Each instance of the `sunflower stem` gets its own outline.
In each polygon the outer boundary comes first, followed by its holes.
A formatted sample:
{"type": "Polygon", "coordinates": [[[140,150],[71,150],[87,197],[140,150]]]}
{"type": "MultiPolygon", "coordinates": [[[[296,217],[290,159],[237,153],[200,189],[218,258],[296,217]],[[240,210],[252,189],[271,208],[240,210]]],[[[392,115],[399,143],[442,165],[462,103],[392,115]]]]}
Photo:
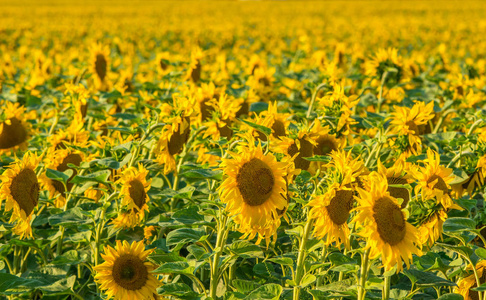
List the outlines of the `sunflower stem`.
{"type": "Polygon", "coordinates": [[[388,300],[390,296],[390,284],[391,276],[387,275],[385,275],[384,278],[384,287],[382,297],[383,300],[388,300]]]}
{"type": "Polygon", "coordinates": [[[323,83],[319,85],[318,85],[312,96],[306,116],[308,118],[309,118],[312,111],[313,106],[318,92],[320,90],[323,88],[328,86],[327,83],[323,83]]]}
{"type": "Polygon", "coordinates": [[[389,73],[388,71],[385,71],[383,74],[381,83],[380,88],[378,101],[377,106],[377,113],[380,113],[381,107],[383,101],[382,97],[383,93],[383,88],[386,81],[386,79],[389,73]]]}
{"type": "Polygon", "coordinates": [[[220,213],[220,216],[222,216],[222,220],[218,223],[218,227],[217,238],[215,248],[215,253],[211,267],[210,291],[210,296],[212,299],[216,299],[216,294],[220,276],[219,272],[220,262],[220,257],[222,253],[225,242],[226,242],[227,232],[228,231],[227,226],[228,216],[220,213]]]}
{"type": "Polygon", "coordinates": [[[301,288],[301,281],[304,274],[304,264],[306,257],[307,252],[306,248],[306,244],[313,224],[313,219],[309,218],[306,222],[300,243],[296,269],[294,281],[295,285],[293,292],[293,300],[299,300],[301,288]]]}
{"type": "Polygon", "coordinates": [[[361,267],[358,288],[358,295],[357,300],[364,300],[365,298],[366,292],[366,288],[365,288],[368,272],[369,264],[368,266],[369,260],[369,249],[367,249],[362,255],[361,267]]]}

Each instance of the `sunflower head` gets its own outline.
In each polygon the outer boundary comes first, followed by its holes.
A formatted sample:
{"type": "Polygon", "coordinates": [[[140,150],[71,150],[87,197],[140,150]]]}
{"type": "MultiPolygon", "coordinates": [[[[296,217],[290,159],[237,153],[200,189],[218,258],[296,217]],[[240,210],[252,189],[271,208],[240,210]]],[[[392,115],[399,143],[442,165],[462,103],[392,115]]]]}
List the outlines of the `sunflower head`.
{"type": "Polygon", "coordinates": [[[121,203],[126,212],[113,221],[117,227],[133,227],[140,224],[148,208],[147,202],[150,200],[147,194],[150,187],[151,180],[147,180],[148,171],[139,163],[138,168],[132,167],[125,170],[117,183],[121,184],[120,196],[123,197],[121,203]]]}
{"type": "Polygon", "coordinates": [[[233,159],[224,159],[222,165],[226,178],[219,188],[220,198],[226,205],[226,209],[231,215],[235,216],[235,222],[238,226],[238,230],[251,239],[258,235],[258,243],[264,238],[268,243],[271,236],[274,235],[280,223],[280,216],[278,211],[284,211],[287,205],[287,201],[283,196],[286,192],[286,185],[285,178],[287,170],[287,163],[278,162],[273,154],[264,155],[261,148],[261,144],[255,147],[253,143],[249,142],[249,147],[240,147],[240,154],[233,154],[233,159]]]}
{"type": "Polygon", "coordinates": [[[121,242],[117,239],[115,248],[108,246],[104,246],[104,253],[100,255],[106,261],[93,268],[96,273],[95,277],[95,281],[100,285],[100,289],[104,291],[108,298],[123,299],[153,299],[156,294],[156,290],[160,283],[155,276],[150,273],[156,267],[146,260],[151,251],[150,250],[144,251],[145,247],[143,241],[137,242],[130,244],[126,241],[121,242]]]}
{"type": "Polygon", "coordinates": [[[3,109],[3,116],[4,121],[0,121],[0,154],[19,149],[24,149],[26,148],[31,129],[31,125],[27,121],[31,114],[26,114],[26,109],[18,103],[14,103],[7,101],[3,109]]]}
{"type": "Polygon", "coordinates": [[[388,186],[386,178],[382,175],[376,172],[372,172],[368,177],[368,183],[365,190],[358,188],[359,194],[358,200],[359,206],[355,209],[359,212],[353,221],[359,223],[361,230],[360,234],[367,240],[366,248],[370,250],[370,258],[378,258],[382,253],[382,263],[386,270],[390,270],[397,264],[397,272],[402,269],[402,258],[408,267],[412,259],[412,254],[421,255],[420,247],[421,247],[418,230],[413,226],[407,222],[408,212],[402,209],[396,198],[392,197],[388,191],[388,186]]]}
{"type": "Polygon", "coordinates": [[[110,63],[110,57],[109,59],[110,52],[109,48],[100,44],[94,44],[91,51],[91,55],[90,70],[94,77],[95,81],[96,88],[101,88],[106,85],[106,80],[108,76],[109,69],[110,63]]]}
{"type": "Polygon", "coordinates": [[[398,159],[391,168],[386,168],[379,160],[378,165],[378,172],[383,175],[386,179],[388,184],[388,191],[392,197],[397,198],[401,204],[401,208],[405,208],[410,200],[410,194],[408,189],[404,187],[396,186],[397,185],[404,185],[408,184],[411,180],[409,175],[405,172],[405,159],[398,159]]]}

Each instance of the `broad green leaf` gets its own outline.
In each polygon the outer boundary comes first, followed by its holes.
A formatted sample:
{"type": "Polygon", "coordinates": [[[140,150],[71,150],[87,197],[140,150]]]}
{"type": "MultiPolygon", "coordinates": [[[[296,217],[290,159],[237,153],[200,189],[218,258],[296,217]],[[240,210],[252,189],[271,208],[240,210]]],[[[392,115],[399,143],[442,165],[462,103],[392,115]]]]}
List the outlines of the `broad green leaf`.
{"type": "Polygon", "coordinates": [[[272,130],[269,128],[261,125],[241,119],[237,119],[240,121],[263,133],[268,136],[269,136],[272,134],[272,130]]]}
{"type": "Polygon", "coordinates": [[[234,254],[244,258],[246,258],[263,257],[263,252],[260,247],[246,240],[237,240],[228,247],[229,251],[234,254]]]}
{"type": "Polygon", "coordinates": [[[255,112],[260,113],[260,112],[268,110],[268,103],[262,102],[255,102],[250,105],[250,107],[249,111],[251,112],[255,112]]]}
{"type": "Polygon", "coordinates": [[[66,184],[71,175],[72,177],[73,171],[74,170],[68,169],[64,172],[61,172],[56,170],[50,169],[46,169],[46,176],[51,179],[54,180],[62,182],[66,184]]]}
{"type": "Polygon", "coordinates": [[[166,246],[171,246],[179,244],[184,244],[196,242],[200,240],[206,233],[203,229],[181,228],[179,228],[168,233],[166,241],[166,246]]]}
{"type": "Polygon", "coordinates": [[[89,182],[96,182],[105,184],[106,183],[108,178],[111,174],[111,170],[104,170],[96,172],[87,175],[79,176],[81,175],[76,175],[70,182],[75,184],[79,184],[89,182]]]}
{"type": "Polygon", "coordinates": [[[80,225],[92,223],[93,221],[92,219],[88,218],[84,215],[79,207],[75,207],[71,209],[60,213],[61,214],[51,215],[48,219],[50,226],[67,226],[67,225],[76,227],[80,225]]]}
{"type": "Polygon", "coordinates": [[[263,300],[278,300],[283,290],[282,286],[278,284],[267,284],[260,287],[259,287],[248,295],[248,296],[243,299],[248,300],[254,300],[258,299],[263,300]]]}
{"type": "Polygon", "coordinates": [[[187,250],[198,260],[204,260],[212,255],[210,254],[212,253],[208,253],[205,248],[202,247],[195,244],[194,244],[187,246],[187,250]]]}
{"type": "Polygon", "coordinates": [[[171,262],[187,261],[186,258],[180,256],[176,253],[165,253],[161,251],[157,251],[157,252],[150,255],[148,259],[158,265],[160,265],[164,263],[171,262]]]}
{"type": "Polygon", "coordinates": [[[236,279],[231,282],[232,286],[236,288],[238,292],[245,294],[247,294],[252,291],[261,286],[262,285],[254,281],[251,281],[236,279]]]}
{"type": "Polygon", "coordinates": [[[16,288],[21,286],[40,284],[40,282],[36,280],[23,278],[7,273],[0,273],[0,293],[7,291],[9,289],[16,288]]]}
{"type": "Polygon", "coordinates": [[[446,294],[441,296],[436,300],[464,300],[464,298],[463,296],[459,294],[449,293],[450,294],[446,294]]]}
{"type": "Polygon", "coordinates": [[[482,292],[486,291],[486,283],[484,283],[479,286],[480,287],[471,288],[471,290],[475,291],[482,292]]]}
{"type": "Polygon", "coordinates": [[[165,263],[161,265],[156,269],[153,271],[154,273],[169,274],[187,274],[192,275],[195,269],[195,267],[194,266],[190,266],[187,262],[183,261],[180,261],[176,262],[171,262],[165,263]]]}
{"type": "Polygon", "coordinates": [[[193,289],[186,284],[182,283],[167,283],[158,288],[157,291],[159,295],[168,295],[173,296],[179,298],[192,298],[198,296],[198,294],[193,291],[193,289]]]}
{"type": "Polygon", "coordinates": [[[316,281],[316,276],[315,276],[311,274],[306,274],[302,280],[301,281],[300,285],[301,287],[305,287],[312,283],[316,281]]]}
{"type": "Polygon", "coordinates": [[[476,255],[484,260],[486,260],[486,249],[482,248],[479,248],[475,250],[475,253],[476,255]]]}
{"type": "Polygon", "coordinates": [[[443,231],[446,232],[454,232],[468,230],[474,230],[476,226],[476,222],[473,220],[468,218],[458,217],[455,217],[451,218],[447,218],[443,224],[443,231]]]}
{"type": "Polygon", "coordinates": [[[198,179],[210,179],[221,180],[222,178],[222,171],[220,170],[206,169],[190,169],[192,170],[188,170],[181,172],[181,176],[189,178],[198,179]]]}
{"type": "Polygon", "coordinates": [[[444,248],[458,253],[463,255],[468,258],[470,259],[474,252],[473,251],[470,247],[461,246],[457,246],[441,243],[436,243],[437,246],[440,246],[444,248]]]}
{"type": "Polygon", "coordinates": [[[293,266],[294,264],[294,260],[290,258],[286,257],[274,257],[276,258],[271,258],[267,260],[270,261],[274,263],[282,265],[293,266]]]}
{"type": "Polygon", "coordinates": [[[402,273],[406,275],[410,280],[420,287],[435,287],[452,286],[456,286],[456,283],[443,278],[433,274],[434,273],[410,269],[411,270],[404,270],[402,273]]]}

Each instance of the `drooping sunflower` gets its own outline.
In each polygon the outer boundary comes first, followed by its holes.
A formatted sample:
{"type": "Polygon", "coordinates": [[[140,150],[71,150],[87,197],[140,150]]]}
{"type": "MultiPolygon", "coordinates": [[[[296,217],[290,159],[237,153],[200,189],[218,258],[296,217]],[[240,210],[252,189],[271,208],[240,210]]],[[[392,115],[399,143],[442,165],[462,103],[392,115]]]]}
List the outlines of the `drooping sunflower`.
{"type": "Polygon", "coordinates": [[[420,239],[422,244],[431,247],[438,239],[442,237],[443,229],[442,231],[443,225],[448,216],[447,213],[444,209],[440,209],[431,214],[418,228],[420,235],[420,239]]]}
{"type": "Polygon", "coordinates": [[[143,241],[129,243],[126,241],[121,242],[117,239],[115,249],[110,246],[104,246],[104,252],[100,255],[106,261],[92,268],[97,273],[94,277],[96,282],[100,285],[100,289],[107,295],[108,299],[114,298],[115,300],[130,299],[155,299],[156,290],[160,283],[158,279],[150,273],[156,268],[152,263],[146,260],[152,250],[146,250],[143,241]]]}
{"type": "Polygon", "coordinates": [[[235,119],[236,115],[240,108],[243,101],[243,99],[236,99],[226,94],[221,94],[218,99],[213,99],[211,102],[214,109],[210,117],[207,121],[203,123],[207,128],[204,133],[202,138],[206,138],[210,136],[213,141],[217,141],[221,138],[224,137],[229,140],[232,138],[233,134],[232,124],[235,119]]]}
{"type": "Polygon", "coordinates": [[[147,180],[148,171],[139,163],[138,168],[132,167],[129,168],[124,171],[121,177],[117,182],[121,185],[120,197],[122,197],[121,205],[122,205],[125,212],[121,213],[117,218],[112,221],[116,228],[132,228],[140,224],[145,215],[145,211],[149,211],[147,203],[150,199],[147,194],[149,189],[150,189],[151,179],[147,180]]]}
{"type": "Polygon", "coordinates": [[[51,169],[63,172],[69,169],[73,171],[73,173],[68,180],[65,187],[62,182],[55,180],[49,179],[45,174],[40,177],[40,180],[44,189],[48,190],[50,198],[56,197],[54,201],[55,207],[62,208],[66,203],[67,195],[71,190],[74,185],[68,181],[78,174],[75,169],[68,167],[68,164],[72,164],[79,167],[82,161],[90,161],[82,151],[74,150],[70,148],[60,149],[53,152],[45,158],[45,163],[46,169],[51,169]]]}
{"type": "Polygon", "coordinates": [[[435,115],[433,110],[434,102],[432,101],[427,104],[421,101],[417,101],[412,108],[405,107],[401,106],[394,106],[395,113],[393,111],[391,118],[392,132],[403,135],[413,135],[418,136],[430,132],[430,130],[428,122],[433,119],[435,115]]]}
{"type": "Polygon", "coordinates": [[[162,121],[166,123],[161,134],[155,151],[156,155],[156,161],[164,166],[164,173],[166,174],[174,170],[176,166],[175,155],[181,153],[186,142],[188,141],[190,133],[190,117],[193,111],[191,105],[191,101],[184,97],[175,96],[173,105],[164,104],[162,108],[161,117],[162,121]]]}
{"type": "Polygon", "coordinates": [[[461,198],[466,191],[470,196],[477,190],[481,188],[485,184],[486,170],[486,155],[479,158],[474,171],[469,175],[467,179],[461,182],[455,184],[451,184],[451,187],[454,193],[456,198],[461,198]]]}
{"type": "Polygon", "coordinates": [[[452,175],[452,169],[440,165],[440,158],[439,154],[431,149],[427,149],[427,157],[424,161],[427,165],[424,167],[419,167],[413,170],[414,176],[417,180],[417,185],[414,192],[418,195],[422,195],[422,200],[434,199],[446,209],[453,208],[462,209],[454,203],[451,197],[451,186],[448,184],[454,179],[452,175]]]}
{"type": "MultiPolygon", "coordinates": [[[[289,118],[292,114],[282,113],[278,113],[277,104],[276,102],[270,102],[267,110],[256,116],[255,117],[254,123],[260,125],[270,128],[272,132],[271,137],[279,139],[287,135],[286,130],[290,123],[289,118]]],[[[245,130],[247,129],[253,133],[258,140],[264,141],[268,140],[265,134],[249,126],[245,126],[245,130]]]]}
{"type": "Polygon", "coordinates": [[[19,221],[14,230],[14,232],[22,237],[27,236],[32,236],[32,231],[30,225],[31,216],[38,203],[40,188],[37,176],[36,177],[35,169],[39,163],[39,159],[35,153],[27,152],[21,160],[17,158],[5,171],[0,177],[1,181],[0,192],[0,208],[3,200],[6,200],[5,211],[13,210],[10,222],[19,221]]]}
{"type": "Polygon", "coordinates": [[[287,163],[277,161],[274,155],[271,153],[264,155],[262,151],[261,144],[254,146],[254,142],[250,142],[248,147],[240,147],[240,154],[233,154],[233,159],[224,159],[221,165],[224,171],[226,178],[219,188],[219,192],[222,202],[226,203],[226,210],[233,216],[235,216],[234,221],[237,225],[240,232],[244,233],[244,237],[251,239],[258,235],[257,245],[263,238],[269,243],[271,236],[275,234],[277,229],[280,225],[280,219],[278,211],[284,211],[287,205],[287,201],[282,195],[286,195],[286,185],[285,178],[287,170],[287,163]]]}
{"type": "MultiPolygon", "coordinates": [[[[470,290],[478,286],[476,280],[475,275],[473,274],[469,276],[462,279],[458,281],[457,285],[458,286],[454,288],[454,292],[459,294],[463,296],[465,300],[480,300],[478,292],[470,290]]],[[[486,260],[482,260],[477,263],[475,267],[477,271],[480,283],[480,284],[484,284],[486,281],[486,274],[485,270],[486,266],[486,260]]],[[[471,270],[471,266],[466,269],[471,270]]]]}
{"type": "Polygon", "coordinates": [[[363,163],[357,159],[352,159],[351,155],[342,151],[332,153],[332,159],[333,159],[326,170],[333,182],[323,195],[318,196],[309,202],[311,209],[308,216],[315,219],[314,228],[314,235],[318,238],[324,238],[324,242],[328,245],[335,242],[338,247],[342,243],[349,249],[349,239],[350,231],[348,225],[348,221],[350,214],[355,202],[353,191],[357,185],[357,178],[363,169],[363,163]]]}
{"type": "Polygon", "coordinates": [[[381,48],[376,52],[375,56],[370,59],[366,61],[365,70],[366,68],[366,74],[370,76],[376,77],[373,82],[373,86],[377,86],[382,79],[384,75],[384,73],[388,71],[387,79],[386,82],[388,86],[393,86],[397,84],[403,80],[405,76],[403,66],[403,61],[398,52],[397,48],[389,48],[385,49],[381,48]]]}
{"type": "Polygon", "coordinates": [[[26,149],[32,126],[27,120],[33,114],[31,113],[26,114],[26,109],[18,103],[7,101],[3,106],[4,121],[0,121],[0,155],[6,153],[13,151],[14,152],[19,149],[25,150],[26,149]]]}
{"type": "Polygon", "coordinates": [[[196,83],[200,81],[201,77],[202,68],[202,64],[201,61],[204,55],[203,51],[198,47],[196,47],[191,53],[191,60],[187,72],[186,76],[186,80],[191,80],[191,82],[196,83]]]}
{"type": "Polygon", "coordinates": [[[371,259],[378,258],[381,254],[382,263],[386,270],[391,270],[396,264],[398,272],[402,270],[402,259],[408,268],[412,259],[412,254],[421,255],[421,248],[419,232],[416,228],[407,222],[408,211],[402,210],[396,198],[392,197],[388,191],[388,184],[386,178],[382,175],[376,172],[372,172],[368,177],[368,186],[364,189],[358,188],[359,196],[357,199],[359,204],[355,210],[359,212],[352,221],[359,223],[361,230],[359,234],[367,240],[366,249],[369,249],[369,254],[371,259]]]}
{"type": "Polygon", "coordinates": [[[90,70],[93,75],[96,89],[105,89],[107,86],[107,78],[109,70],[110,62],[110,57],[109,59],[110,52],[109,48],[100,44],[96,44],[92,46],[91,53],[90,70]]]}

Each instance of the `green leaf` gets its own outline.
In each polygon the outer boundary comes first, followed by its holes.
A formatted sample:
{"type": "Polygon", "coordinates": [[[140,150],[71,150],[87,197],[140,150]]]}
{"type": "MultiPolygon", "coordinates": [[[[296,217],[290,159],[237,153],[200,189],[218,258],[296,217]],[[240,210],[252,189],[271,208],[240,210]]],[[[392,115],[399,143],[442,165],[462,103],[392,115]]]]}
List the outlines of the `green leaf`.
{"type": "Polygon", "coordinates": [[[253,291],[262,285],[254,281],[251,281],[236,279],[231,282],[232,286],[237,289],[237,291],[243,294],[247,294],[252,291],[253,291]]]}
{"type": "Polygon", "coordinates": [[[260,247],[246,240],[237,240],[228,247],[229,251],[234,254],[241,257],[246,258],[250,258],[263,257],[263,252],[260,247]]]}
{"type": "Polygon", "coordinates": [[[67,211],[61,212],[60,214],[52,215],[48,218],[48,221],[51,226],[68,226],[66,225],[77,226],[84,224],[88,224],[93,222],[93,219],[88,218],[84,215],[80,207],[75,207],[67,211]]]}
{"type": "Polygon", "coordinates": [[[93,159],[92,163],[94,162],[102,166],[104,166],[111,169],[118,169],[121,167],[119,162],[114,158],[113,157],[110,157],[106,158],[94,160],[93,159]]]}
{"type": "Polygon", "coordinates": [[[249,111],[252,112],[257,112],[257,113],[268,110],[268,103],[262,102],[255,102],[250,105],[249,111]]]}
{"type": "Polygon", "coordinates": [[[449,293],[450,294],[445,294],[438,298],[437,300],[464,300],[463,296],[459,294],[449,293]]]}
{"type": "Polygon", "coordinates": [[[212,255],[210,254],[212,253],[208,253],[205,248],[202,247],[195,244],[193,244],[189,246],[188,245],[187,250],[198,260],[204,260],[212,255]]]}
{"type": "Polygon", "coordinates": [[[243,299],[248,300],[253,300],[257,299],[266,300],[278,300],[283,290],[282,286],[278,284],[267,284],[258,288],[252,292],[246,297],[243,299]]]}
{"type": "Polygon", "coordinates": [[[72,176],[73,172],[73,170],[71,169],[67,169],[64,173],[56,170],[51,169],[47,168],[49,169],[46,169],[46,176],[51,179],[54,180],[62,182],[65,184],[66,184],[68,179],[72,176]]]}
{"type": "Polygon", "coordinates": [[[193,275],[195,268],[194,266],[190,266],[187,262],[183,261],[179,261],[177,262],[171,262],[165,263],[161,265],[155,270],[153,271],[154,273],[171,274],[180,274],[193,275]]]}
{"type": "Polygon", "coordinates": [[[294,264],[294,260],[290,258],[286,257],[274,257],[276,258],[271,258],[267,260],[270,261],[274,263],[282,265],[293,266],[294,264]]]}
{"type": "MultiPolygon", "coordinates": [[[[192,224],[198,222],[204,221],[204,216],[200,214],[199,213],[199,207],[197,206],[192,206],[178,210],[172,215],[172,219],[184,224],[192,224]]],[[[190,186],[193,188],[195,187],[190,186]]]]}
{"type": "Polygon", "coordinates": [[[166,246],[171,246],[181,244],[193,243],[198,241],[206,235],[206,232],[202,229],[183,228],[179,228],[168,233],[166,241],[166,246]]]}
{"type": "Polygon", "coordinates": [[[331,161],[331,157],[326,155],[315,155],[311,157],[304,157],[302,158],[308,161],[313,161],[329,163],[331,161]]]}
{"type": "Polygon", "coordinates": [[[36,280],[23,278],[7,273],[0,273],[0,293],[7,291],[9,289],[16,288],[22,286],[40,284],[40,282],[36,280]]]}
{"type": "Polygon", "coordinates": [[[486,283],[484,283],[479,286],[480,287],[471,288],[471,290],[479,292],[483,292],[486,291],[486,283]]]}
{"type": "Polygon", "coordinates": [[[242,119],[237,119],[240,121],[263,133],[268,136],[269,136],[272,134],[272,130],[270,128],[247,121],[242,119]]]}
{"type": "Polygon", "coordinates": [[[475,251],[476,255],[481,258],[485,260],[486,260],[486,249],[484,248],[477,248],[475,251]]]}
{"type": "Polygon", "coordinates": [[[76,175],[70,182],[74,184],[79,184],[89,182],[96,182],[106,184],[107,182],[108,177],[112,174],[110,170],[103,170],[101,171],[95,172],[84,176],[76,175]]]}
{"type": "Polygon", "coordinates": [[[165,253],[159,250],[157,250],[157,251],[149,256],[149,260],[150,260],[155,263],[155,264],[160,265],[164,263],[170,262],[187,261],[186,258],[180,256],[176,253],[170,252],[172,253],[165,253]]]}
{"type": "Polygon", "coordinates": [[[443,231],[446,232],[455,232],[467,230],[474,230],[476,226],[476,222],[473,220],[469,218],[458,217],[455,217],[451,218],[447,218],[443,224],[443,231]]]}
{"type": "Polygon", "coordinates": [[[437,246],[440,246],[444,248],[458,253],[461,254],[470,259],[473,254],[473,250],[471,248],[463,246],[457,246],[441,243],[436,243],[437,246]]]}
{"type": "Polygon", "coordinates": [[[311,274],[308,274],[304,276],[304,277],[301,281],[300,285],[301,287],[305,287],[312,283],[316,281],[316,276],[315,276],[311,274]]]}
{"type": "Polygon", "coordinates": [[[192,170],[188,170],[181,172],[181,176],[194,179],[210,179],[221,180],[222,178],[222,171],[220,170],[206,169],[190,169],[192,170]]]}
{"type": "Polygon", "coordinates": [[[434,287],[453,286],[457,286],[456,283],[435,275],[429,272],[425,272],[411,269],[403,271],[403,272],[407,277],[419,287],[434,287]]]}
{"type": "Polygon", "coordinates": [[[192,298],[198,296],[198,294],[194,292],[192,288],[187,285],[183,283],[167,283],[158,288],[157,291],[159,295],[168,295],[173,296],[179,298],[192,298]]]}

